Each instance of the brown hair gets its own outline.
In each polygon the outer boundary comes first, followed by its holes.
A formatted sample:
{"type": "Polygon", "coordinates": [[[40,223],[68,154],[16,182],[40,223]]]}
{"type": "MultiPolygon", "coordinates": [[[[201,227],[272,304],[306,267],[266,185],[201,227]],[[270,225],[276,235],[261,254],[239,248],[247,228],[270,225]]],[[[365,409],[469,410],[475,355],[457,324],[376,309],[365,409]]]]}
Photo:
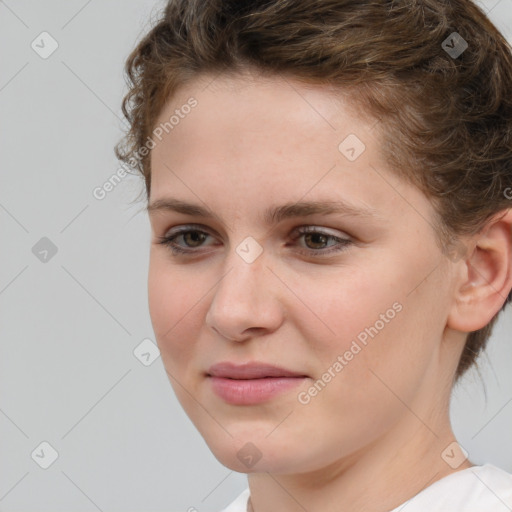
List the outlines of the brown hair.
{"type": "MultiPolygon", "coordinates": [[[[129,89],[123,100],[122,109],[131,129],[115,148],[116,156],[139,172],[144,177],[148,199],[151,185],[150,153],[139,151],[147,143],[162,109],[178,88],[202,73],[234,73],[253,67],[263,74],[285,74],[312,84],[329,84],[341,91],[347,91],[366,114],[380,120],[384,142],[382,150],[391,168],[426,194],[432,200],[437,216],[436,230],[444,253],[458,244],[458,236],[477,234],[489,219],[511,205],[512,179],[512,57],[510,45],[478,6],[466,0],[170,0],[161,17],[128,57],[125,68],[129,89]]],[[[484,327],[469,334],[455,376],[456,380],[473,364],[489,338],[499,313],[484,327]]],[[[510,292],[501,310],[512,300],[510,292]]]]}

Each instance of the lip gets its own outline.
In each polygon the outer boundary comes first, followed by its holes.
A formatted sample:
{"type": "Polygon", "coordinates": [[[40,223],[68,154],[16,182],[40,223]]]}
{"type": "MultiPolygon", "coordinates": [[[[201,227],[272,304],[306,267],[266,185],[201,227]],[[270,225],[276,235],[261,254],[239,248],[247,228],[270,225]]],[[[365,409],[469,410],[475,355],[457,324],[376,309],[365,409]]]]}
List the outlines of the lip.
{"type": "Polygon", "coordinates": [[[230,362],[222,362],[211,366],[206,374],[214,392],[221,398],[228,403],[236,405],[250,405],[267,401],[276,396],[294,388],[303,382],[308,376],[304,374],[264,363],[252,362],[238,365],[230,362]]]}
{"type": "Polygon", "coordinates": [[[268,377],[308,377],[304,373],[296,372],[287,369],[264,363],[254,362],[250,362],[243,364],[237,364],[229,362],[221,362],[211,366],[207,373],[208,376],[212,376],[233,379],[258,379],[268,377]]]}

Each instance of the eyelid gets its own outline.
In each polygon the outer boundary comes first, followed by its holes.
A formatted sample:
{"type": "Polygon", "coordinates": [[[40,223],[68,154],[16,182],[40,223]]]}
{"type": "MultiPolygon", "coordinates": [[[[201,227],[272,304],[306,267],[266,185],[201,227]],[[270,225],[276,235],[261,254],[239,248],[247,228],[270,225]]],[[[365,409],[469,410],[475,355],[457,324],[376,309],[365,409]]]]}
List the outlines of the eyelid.
{"type": "Polygon", "coordinates": [[[352,238],[347,232],[343,231],[335,230],[335,229],[322,226],[314,224],[303,224],[294,228],[293,233],[297,232],[301,233],[308,232],[321,233],[327,235],[336,237],[341,238],[344,236],[348,239],[348,238],[352,238]]]}
{"type": "MultiPolygon", "coordinates": [[[[302,224],[297,226],[291,231],[291,235],[295,235],[298,237],[305,233],[318,233],[337,238],[349,239],[352,240],[352,238],[348,233],[344,231],[340,233],[339,231],[332,233],[333,229],[313,224],[302,224]]],[[[204,232],[212,236],[218,236],[211,234],[212,231],[216,232],[209,227],[199,224],[187,224],[183,225],[179,225],[165,231],[164,237],[168,237],[178,235],[184,232],[195,231],[204,232]]]]}
{"type": "MultiPolygon", "coordinates": [[[[315,232],[321,232],[330,236],[339,237],[345,236],[347,238],[353,239],[347,231],[340,231],[327,227],[315,224],[305,224],[303,223],[293,228],[291,234],[299,232],[301,230],[315,232]]],[[[190,224],[181,224],[173,227],[166,230],[164,236],[169,236],[169,233],[173,232],[173,235],[188,231],[203,231],[214,236],[218,236],[217,231],[205,225],[192,223],[190,224]]]]}
{"type": "MultiPolygon", "coordinates": [[[[354,245],[355,242],[350,235],[346,236],[331,233],[328,228],[323,227],[310,224],[304,224],[295,227],[289,235],[294,243],[301,237],[310,233],[322,235],[337,243],[327,248],[314,249],[302,248],[296,252],[308,257],[326,257],[332,254],[340,253],[346,250],[350,246],[354,245]]],[[[205,253],[200,246],[196,248],[185,248],[174,243],[174,239],[180,235],[192,232],[199,232],[210,236],[214,236],[209,232],[210,228],[197,224],[178,225],[168,230],[164,236],[157,237],[159,241],[156,243],[168,246],[174,256],[181,255],[185,257],[191,257],[198,256],[205,253]]]]}
{"type": "Polygon", "coordinates": [[[178,225],[165,231],[164,237],[168,237],[177,235],[191,231],[203,232],[211,236],[218,236],[217,232],[211,228],[207,226],[199,224],[181,224],[183,225],[178,225]]]}

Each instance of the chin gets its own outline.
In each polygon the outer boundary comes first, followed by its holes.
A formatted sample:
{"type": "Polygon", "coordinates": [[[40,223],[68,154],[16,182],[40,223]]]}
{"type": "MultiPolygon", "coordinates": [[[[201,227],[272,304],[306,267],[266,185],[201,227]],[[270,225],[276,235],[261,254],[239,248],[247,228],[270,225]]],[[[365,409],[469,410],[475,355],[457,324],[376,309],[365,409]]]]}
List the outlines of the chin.
{"type": "Polygon", "coordinates": [[[297,471],[298,453],[292,446],[285,447],[282,439],[277,436],[274,440],[266,439],[264,435],[255,437],[254,432],[246,435],[238,435],[231,437],[227,440],[227,435],[221,438],[210,439],[204,435],[205,440],[216,459],[224,466],[234,471],[242,473],[258,473],[262,472],[281,473],[292,473],[297,471]]]}

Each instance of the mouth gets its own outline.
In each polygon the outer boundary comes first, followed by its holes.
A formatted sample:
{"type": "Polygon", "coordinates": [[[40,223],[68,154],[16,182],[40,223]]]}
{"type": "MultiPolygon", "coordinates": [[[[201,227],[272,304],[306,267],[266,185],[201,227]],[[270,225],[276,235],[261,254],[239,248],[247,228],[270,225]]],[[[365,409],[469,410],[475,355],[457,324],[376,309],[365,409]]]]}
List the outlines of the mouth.
{"type": "Polygon", "coordinates": [[[216,394],[226,402],[235,405],[252,405],[267,401],[300,385],[308,376],[302,373],[262,363],[253,362],[239,365],[228,362],[223,362],[211,366],[206,376],[216,394]]]}
{"type": "Polygon", "coordinates": [[[269,378],[295,378],[300,377],[304,378],[308,376],[300,372],[297,372],[265,363],[251,362],[243,364],[236,364],[229,362],[221,362],[210,367],[206,376],[218,377],[241,380],[269,378]]]}

